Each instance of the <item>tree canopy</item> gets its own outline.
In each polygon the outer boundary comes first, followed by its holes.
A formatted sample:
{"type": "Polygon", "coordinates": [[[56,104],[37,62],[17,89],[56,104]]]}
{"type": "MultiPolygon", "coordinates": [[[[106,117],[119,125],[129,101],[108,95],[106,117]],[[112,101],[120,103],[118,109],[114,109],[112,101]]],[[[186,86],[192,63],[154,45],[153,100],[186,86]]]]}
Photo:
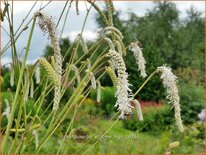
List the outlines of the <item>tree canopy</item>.
{"type": "MultiPolygon", "coordinates": [[[[166,64],[174,70],[178,70],[180,68],[184,70],[189,68],[193,70],[197,71],[203,74],[204,70],[204,18],[202,17],[202,13],[196,10],[192,7],[186,12],[187,16],[183,18],[180,18],[180,13],[175,4],[175,3],[166,1],[162,2],[154,2],[154,7],[146,12],[145,16],[139,16],[132,12],[128,12],[128,19],[120,19],[121,11],[114,11],[113,18],[114,26],[119,29],[122,33],[124,37],[123,41],[126,47],[132,42],[136,40],[140,41],[141,45],[143,49],[143,54],[145,58],[147,63],[146,68],[148,74],[152,73],[157,67],[166,64]]],[[[141,98],[145,100],[160,100],[164,94],[161,92],[164,92],[160,82],[159,77],[155,77],[141,92],[141,98]]],[[[132,85],[133,91],[137,90],[140,86],[144,80],[140,78],[137,69],[138,68],[135,64],[135,60],[131,51],[127,51],[127,56],[124,58],[126,62],[127,68],[128,73],[129,71],[129,79],[132,85]]],[[[69,39],[62,39],[61,43],[61,47],[62,55],[66,53],[67,49],[71,46],[69,39]]],[[[105,25],[101,17],[97,13],[96,20],[98,27],[104,29],[105,25]]],[[[102,81],[103,86],[112,84],[108,77],[104,77],[102,81]]],[[[48,46],[45,51],[46,55],[50,52],[52,52],[48,46]]],[[[69,53],[65,59],[69,59],[70,55],[69,53]]],[[[101,52],[102,47],[97,51],[101,52]]],[[[201,81],[204,82],[204,76],[201,81]]],[[[104,44],[101,46],[107,46],[104,44]]],[[[103,12],[107,13],[106,11],[103,12]]]]}

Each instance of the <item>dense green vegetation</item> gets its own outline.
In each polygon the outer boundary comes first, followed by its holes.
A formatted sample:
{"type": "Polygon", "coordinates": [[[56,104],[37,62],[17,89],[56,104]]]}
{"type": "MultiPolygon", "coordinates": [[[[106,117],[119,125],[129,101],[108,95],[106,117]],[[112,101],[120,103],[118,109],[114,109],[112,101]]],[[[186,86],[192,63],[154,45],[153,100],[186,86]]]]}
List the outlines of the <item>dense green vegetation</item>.
{"type": "MultiPolygon", "coordinates": [[[[197,81],[198,84],[203,84],[204,80],[204,19],[198,11],[193,8],[187,11],[187,16],[183,19],[180,18],[180,14],[176,7],[174,3],[170,2],[155,2],[155,5],[153,9],[147,11],[146,16],[141,17],[131,12],[128,15],[128,19],[124,20],[120,19],[121,12],[114,13],[114,22],[116,27],[121,30],[124,36],[124,42],[126,46],[136,39],[140,41],[144,56],[147,62],[146,67],[148,75],[149,74],[156,69],[155,68],[163,64],[167,64],[169,66],[174,70],[182,69],[186,73],[189,67],[193,72],[193,80],[197,81]],[[201,76],[198,75],[197,72],[201,72],[201,76]]],[[[161,87],[161,83],[158,76],[154,77],[141,92],[138,98],[145,100],[153,100],[160,101],[163,97],[164,99],[163,88],[161,87]]],[[[134,91],[138,89],[144,80],[140,78],[137,72],[137,66],[135,66],[135,60],[132,54],[129,50],[125,59],[127,66],[129,74],[129,79],[132,85],[134,91]]],[[[98,17],[97,21],[100,27],[104,27],[100,17],[98,17]]]]}
{"type": "MultiPolygon", "coordinates": [[[[115,12],[113,16],[114,24],[123,34],[126,47],[133,41],[137,39],[140,41],[144,56],[147,62],[146,67],[147,73],[148,75],[159,66],[166,64],[172,68],[174,73],[177,75],[179,82],[180,93],[183,117],[185,123],[197,121],[197,115],[204,106],[204,101],[203,97],[204,91],[203,89],[204,79],[204,19],[201,13],[193,8],[188,9],[186,18],[180,18],[180,13],[175,4],[171,2],[155,2],[155,5],[153,9],[147,11],[146,15],[141,17],[131,12],[128,13],[128,19],[120,19],[121,12],[115,12]],[[190,119],[188,119],[188,115],[190,119]]],[[[160,78],[156,75],[141,91],[137,97],[139,100],[153,101],[160,102],[165,99],[166,94],[161,82],[160,78]]],[[[140,78],[135,64],[135,60],[131,51],[128,51],[125,59],[129,76],[129,80],[132,85],[133,93],[141,86],[145,79],[140,78]]],[[[71,44],[68,38],[61,41],[62,54],[64,55],[71,44]]],[[[113,84],[108,76],[104,76],[101,81],[102,86],[110,86],[113,84]]],[[[97,15],[97,22],[100,28],[104,28],[104,24],[100,16],[97,15]]],[[[51,48],[47,47],[45,57],[52,53],[51,48]]],[[[102,107],[108,115],[108,109],[113,109],[111,105],[107,104],[111,108],[102,107]]],[[[82,49],[80,48],[77,55],[82,55],[82,49]]],[[[69,53],[65,59],[69,59],[70,55],[69,53]]],[[[92,42],[88,42],[89,48],[92,42]]],[[[101,50],[97,51],[101,54],[101,50]]],[[[103,47],[99,49],[105,49],[103,47]]],[[[102,46],[107,46],[103,44],[102,46]]]]}

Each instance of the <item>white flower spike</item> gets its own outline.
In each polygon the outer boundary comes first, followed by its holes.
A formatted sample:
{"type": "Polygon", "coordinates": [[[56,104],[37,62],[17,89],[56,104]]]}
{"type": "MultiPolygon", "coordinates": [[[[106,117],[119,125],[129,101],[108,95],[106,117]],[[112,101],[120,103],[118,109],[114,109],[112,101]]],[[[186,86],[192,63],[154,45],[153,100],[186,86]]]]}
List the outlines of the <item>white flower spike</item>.
{"type": "Polygon", "coordinates": [[[119,117],[121,118],[125,118],[125,115],[131,114],[133,112],[131,111],[132,105],[131,107],[130,102],[132,99],[132,93],[130,87],[129,89],[130,84],[129,84],[127,79],[128,77],[128,73],[126,71],[126,67],[122,57],[120,54],[113,50],[109,50],[108,56],[114,61],[116,68],[117,66],[118,81],[117,90],[115,96],[117,97],[117,101],[115,107],[118,107],[118,109],[121,113],[119,117]]]}
{"type": "Polygon", "coordinates": [[[143,56],[142,49],[139,47],[138,42],[139,41],[132,43],[131,42],[129,49],[130,47],[130,49],[133,53],[136,60],[137,66],[138,64],[138,69],[140,72],[140,76],[144,78],[147,76],[145,69],[146,68],[145,66],[146,62],[143,56]]]}
{"type": "Polygon", "coordinates": [[[175,114],[176,124],[181,132],[183,132],[183,125],[182,123],[180,111],[181,111],[179,102],[180,100],[178,93],[177,81],[177,77],[171,72],[171,68],[167,67],[164,65],[162,66],[157,68],[157,71],[162,73],[160,78],[163,80],[163,85],[166,90],[168,95],[167,96],[167,100],[168,98],[170,102],[168,103],[172,103],[174,107],[175,111],[175,114]]]}

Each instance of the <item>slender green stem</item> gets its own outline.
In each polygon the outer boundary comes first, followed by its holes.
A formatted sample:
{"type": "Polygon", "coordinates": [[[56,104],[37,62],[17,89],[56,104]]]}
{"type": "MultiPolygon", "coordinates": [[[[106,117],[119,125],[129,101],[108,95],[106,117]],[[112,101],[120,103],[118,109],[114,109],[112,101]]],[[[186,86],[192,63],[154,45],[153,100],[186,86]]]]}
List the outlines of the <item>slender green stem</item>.
{"type": "Polygon", "coordinates": [[[77,88],[74,92],[72,96],[70,97],[69,101],[65,104],[65,108],[63,108],[63,109],[58,115],[58,116],[52,126],[49,126],[51,127],[46,130],[48,130],[47,133],[49,133],[45,135],[41,143],[35,152],[37,153],[39,152],[41,148],[45,143],[51,136],[56,130],[67,115],[69,111],[76,102],[77,102],[78,98],[78,97],[82,92],[86,86],[89,81],[89,77],[90,73],[98,64],[100,62],[105,58],[106,54],[102,56],[97,60],[96,61],[84,77],[81,82],[77,88]]]}
{"type": "Polygon", "coordinates": [[[22,63],[20,74],[17,87],[15,95],[14,100],[12,103],[12,107],[10,116],[6,130],[4,140],[3,138],[2,147],[2,153],[6,153],[3,151],[5,151],[5,147],[9,136],[10,130],[12,126],[13,118],[14,120],[14,115],[17,105],[18,102],[17,102],[19,95],[19,93],[21,89],[21,85],[23,77],[24,70],[30,47],[32,37],[36,21],[36,17],[34,17],[33,22],[29,36],[28,40],[25,54],[24,59],[22,63]]]}
{"type": "MultiPolygon", "coordinates": [[[[15,33],[14,32],[14,36],[16,36],[15,41],[16,42],[21,35],[24,31],[24,30],[31,22],[33,18],[29,19],[29,21],[25,24],[24,28],[20,31],[21,27],[22,27],[26,20],[29,16],[33,9],[36,4],[36,2],[31,8],[25,17],[20,25],[17,29],[15,33]],[[17,34],[18,32],[18,36],[17,34]]],[[[9,40],[6,45],[4,47],[1,52],[1,55],[5,53],[3,52],[6,52],[9,48],[11,46],[11,42],[9,40]]],[[[43,10],[47,6],[53,1],[51,0],[49,2],[39,9],[39,11],[43,10]]]]}
{"type": "MultiPolygon", "coordinates": [[[[71,1],[69,6],[68,7],[67,11],[66,12],[64,21],[61,32],[60,38],[61,38],[66,24],[68,18],[69,12],[71,8],[71,5],[72,1],[71,1]]],[[[68,3],[68,0],[67,1],[61,15],[61,17],[68,3]]],[[[61,18],[60,18],[57,24],[58,27],[58,24],[61,18]]]]}
{"type": "Polygon", "coordinates": [[[25,17],[24,18],[21,23],[18,27],[14,35],[16,35],[22,26],[29,16],[37,3],[37,0],[32,6],[25,17]]]}
{"type": "MultiPolygon", "coordinates": [[[[63,121],[68,114],[69,111],[76,102],[77,102],[78,98],[79,97],[76,97],[73,101],[70,107],[68,109],[66,106],[58,116],[55,121],[50,127],[50,128],[47,129],[47,133],[44,137],[42,141],[39,146],[35,152],[36,153],[38,153],[42,147],[48,140],[56,130],[63,121]],[[65,113],[62,113],[63,112],[65,113]]],[[[85,84],[84,86],[82,85],[78,91],[80,93],[77,93],[77,88],[74,93],[75,94],[76,94],[75,96],[79,96],[82,92],[85,87],[86,87],[86,83],[83,84],[85,84]]],[[[68,100],[71,101],[71,100],[72,99],[68,100]]]]}
{"type": "MultiPolygon", "coordinates": [[[[58,155],[60,151],[66,136],[69,132],[70,135],[69,130],[71,127],[71,125],[74,120],[76,112],[86,98],[89,94],[91,89],[91,86],[85,91],[86,95],[85,96],[80,103],[77,108],[77,109],[74,114],[70,124],[69,123],[69,127],[68,127],[63,139],[59,148],[57,152],[58,155]],[[89,93],[86,93],[87,92],[89,93]]],[[[96,79],[98,80],[106,73],[104,72],[96,79]]]]}
{"type": "Polygon", "coordinates": [[[64,6],[64,8],[63,8],[57,23],[56,25],[56,29],[57,28],[60,22],[66,8],[69,1],[67,0],[64,6]]]}
{"type": "MultiPolygon", "coordinates": [[[[96,45],[97,47],[96,48],[92,53],[90,57],[91,60],[92,56],[94,56],[97,51],[101,45],[101,43],[103,39],[101,39],[91,47],[88,51],[88,54],[96,45]]],[[[84,53],[75,63],[75,65],[81,61],[87,54],[84,53]]]]}
{"type": "Polygon", "coordinates": [[[22,106],[23,98],[23,94],[20,98],[20,102],[19,100],[20,104],[18,114],[15,126],[16,126],[15,138],[14,139],[11,146],[8,154],[10,154],[13,150],[13,149],[16,145],[16,144],[18,137],[19,132],[16,131],[20,128],[20,122],[22,111],[22,106]]]}
{"type": "Polygon", "coordinates": [[[109,25],[109,23],[107,19],[105,14],[103,12],[95,3],[90,0],[87,0],[87,3],[88,1],[91,5],[92,6],[93,6],[100,15],[102,18],[105,24],[105,25],[109,25]]]}
{"type": "Polygon", "coordinates": [[[68,127],[66,132],[63,138],[61,143],[57,152],[58,155],[60,151],[63,144],[65,140],[67,135],[68,135],[68,132],[70,135],[70,130],[72,127],[76,114],[78,110],[82,104],[85,99],[86,99],[89,94],[91,90],[91,88],[90,86],[87,90],[86,92],[85,90],[86,94],[82,100],[81,101],[79,105],[76,105],[74,113],[68,127]]]}
{"type": "Polygon", "coordinates": [[[145,81],[135,93],[133,96],[134,97],[137,95],[146,84],[154,75],[157,71],[156,69],[145,81]]]}
{"type": "Polygon", "coordinates": [[[9,38],[10,36],[10,35],[8,31],[1,25],[1,27],[4,31],[6,34],[6,36],[7,34],[9,38]]]}
{"type": "MultiPolygon", "coordinates": [[[[14,29],[13,24],[13,12],[12,14],[13,10],[13,4],[12,5],[11,12],[11,16],[10,18],[9,8],[7,12],[9,26],[10,34],[11,47],[12,53],[12,59],[14,66],[15,73],[18,73],[16,74],[14,75],[18,75],[19,71],[19,62],[18,60],[16,46],[14,36],[14,32],[13,27],[14,29]]],[[[13,3],[13,1],[11,2],[13,3]]]]}
{"type": "MultiPolygon", "coordinates": [[[[82,36],[83,31],[86,24],[87,19],[90,11],[91,10],[91,6],[88,11],[87,9],[87,13],[85,18],[83,24],[80,35],[82,36]]],[[[64,54],[64,60],[65,58],[66,57],[73,46],[73,44],[76,42],[73,42],[73,43],[68,49],[66,52],[65,56],[64,54]]],[[[77,51],[80,41],[81,40],[79,40],[75,49],[76,49],[75,53],[77,51]]],[[[81,58],[85,56],[85,54],[81,57],[81,58]]],[[[70,7],[69,6],[69,8],[70,8],[70,7]]],[[[67,13],[68,15],[68,12],[67,13]]],[[[61,33],[61,35],[62,35],[62,34],[61,33]]]]}

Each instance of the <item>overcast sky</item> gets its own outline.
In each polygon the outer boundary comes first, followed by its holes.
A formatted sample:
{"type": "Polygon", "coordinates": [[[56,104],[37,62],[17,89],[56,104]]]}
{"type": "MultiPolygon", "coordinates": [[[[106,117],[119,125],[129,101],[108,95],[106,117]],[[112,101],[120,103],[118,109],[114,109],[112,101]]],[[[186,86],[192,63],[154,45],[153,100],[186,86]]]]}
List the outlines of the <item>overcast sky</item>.
{"type": "MultiPolygon", "coordinates": [[[[69,37],[72,41],[81,30],[86,13],[86,9],[85,2],[81,1],[79,4],[80,15],[77,16],[75,10],[75,5],[73,4],[68,16],[67,22],[64,30],[63,37],[69,37]]],[[[147,10],[153,7],[153,1],[137,1],[133,2],[129,1],[117,1],[113,3],[116,9],[117,10],[121,10],[122,13],[121,18],[127,18],[127,13],[129,10],[135,12],[139,16],[143,16],[147,10]]],[[[38,58],[42,56],[43,50],[48,43],[47,36],[44,36],[37,26],[36,26],[32,40],[30,51],[28,58],[28,62],[31,63],[35,62],[38,58]]],[[[34,3],[35,2],[29,1],[14,1],[14,26],[15,31],[34,3]]],[[[181,18],[184,18],[186,15],[186,11],[192,6],[205,14],[204,1],[179,1],[175,2],[180,13],[181,18]]],[[[95,10],[91,10],[91,12],[88,18],[83,34],[84,39],[89,40],[93,40],[96,38],[97,26],[95,22],[95,14],[96,14],[95,10]]],[[[45,8],[45,12],[47,12],[53,17],[55,22],[57,21],[64,6],[65,2],[63,1],[56,2],[52,2],[45,8]]],[[[17,47],[18,53],[22,53],[27,41],[28,35],[30,29],[27,29],[22,35],[17,42],[17,47]]],[[[2,64],[6,63],[11,62],[11,53],[9,49],[1,58],[2,64]]],[[[2,49],[9,40],[8,36],[2,29],[2,49]]],[[[42,1],[38,1],[33,10],[33,12],[39,9],[42,1]]],[[[8,25],[5,21],[1,24],[4,28],[8,30],[8,25]]],[[[58,29],[60,33],[63,23],[60,23],[58,29]]],[[[98,2],[101,7],[104,7],[103,2],[98,2]]],[[[23,55],[20,54],[20,56],[23,60],[23,55]]],[[[87,4],[87,8],[91,5],[87,4]]],[[[47,3],[44,1],[43,5],[47,3]]],[[[28,19],[32,18],[30,15],[28,19]]]]}

